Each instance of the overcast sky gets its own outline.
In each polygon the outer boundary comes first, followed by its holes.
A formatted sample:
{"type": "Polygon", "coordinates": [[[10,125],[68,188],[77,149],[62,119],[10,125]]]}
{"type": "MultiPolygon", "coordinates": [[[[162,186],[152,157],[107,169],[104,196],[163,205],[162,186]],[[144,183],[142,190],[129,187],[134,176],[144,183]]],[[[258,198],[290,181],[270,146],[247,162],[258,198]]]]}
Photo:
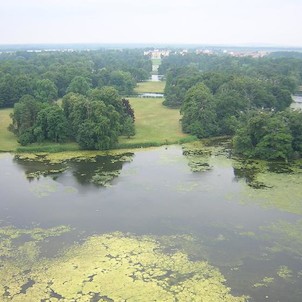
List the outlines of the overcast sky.
{"type": "Polygon", "coordinates": [[[292,46],[302,46],[302,0],[0,0],[0,44],[49,43],[177,43],[243,45],[252,44],[261,45],[292,46]]]}

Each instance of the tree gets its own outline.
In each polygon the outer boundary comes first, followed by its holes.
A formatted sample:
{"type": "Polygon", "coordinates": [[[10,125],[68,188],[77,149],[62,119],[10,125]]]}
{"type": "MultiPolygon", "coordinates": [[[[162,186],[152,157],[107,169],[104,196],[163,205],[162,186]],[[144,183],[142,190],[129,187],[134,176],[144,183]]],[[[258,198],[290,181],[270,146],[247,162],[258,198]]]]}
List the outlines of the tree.
{"type": "Polygon", "coordinates": [[[302,155],[302,112],[289,109],[282,113],[282,116],[288,125],[290,129],[291,133],[293,137],[292,146],[294,152],[300,156],[302,155]]]}
{"type": "Polygon", "coordinates": [[[134,122],[132,118],[128,116],[125,121],[123,126],[124,126],[123,130],[123,134],[129,138],[130,138],[130,137],[135,135],[135,127],[134,122]]]}
{"type": "Polygon", "coordinates": [[[36,137],[36,140],[40,142],[44,140],[49,140],[55,142],[64,142],[68,135],[68,126],[66,118],[63,111],[59,106],[55,105],[51,105],[46,107],[46,108],[41,110],[38,114],[36,122],[33,130],[36,137]]]}
{"type": "Polygon", "coordinates": [[[202,83],[199,83],[188,90],[186,94],[184,102],[181,108],[182,120],[182,128],[184,132],[193,134],[200,138],[208,137],[217,134],[218,130],[216,115],[214,104],[214,98],[209,89],[209,88],[202,83]]]}
{"type": "Polygon", "coordinates": [[[70,137],[75,139],[76,138],[79,127],[82,122],[89,117],[89,112],[92,110],[89,110],[89,100],[84,96],[79,94],[73,93],[69,93],[63,97],[62,103],[62,107],[69,126],[68,128],[70,137]]]}
{"type": "Polygon", "coordinates": [[[51,102],[57,99],[58,95],[58,90],[55,84],[51,81],[47,79],[42,79],[44,80],[37,80],[35,84],[35,86],[34,95],[37,100],[41,102],[51,102]]]}
{"type": "Polygon", "coordinates": [[[131,117],[131,118],[134,123],[135,119],[134,110],[132,108],[129,102],[130,101],[126,99],[122,99],[122,103],[123,111],[126,117],[131,117]]]}
{"type": "Polygon", "coordinates": [[[87,95],[89,90],[91,86],[87,80],[87,79],[81,76],[78,76],[74,77],[67,89],[66,91],[67,93],[71,92],[80,94],[85,95],[87,95]]]}
{"type": "Polygon", "coordinates": [[[34,126],[35,123],[39,112],[44,106],[44,105],[33,98],[32,96],[28,95],[24,95],[20,100],[20,102],[16,103],[14,106],[14,110],[12,116],[11,114],[12,120],[12,125],[10,126],[10,130],[18,136],[22,135],[22,133],[26,131],[30,128],[34,126]]]}
{"type": "Polygon", "coordinates": [[[288,126],[280,115],[276,115],[271,117],[267,121],[265,128],[265,133],[257,144],[255,148],[255,156],[260,158],[272,160],[270,159],[283,159],[287,161],[291,156],[293,152],[292,145],[293,138],[291,134],[290,130],[288,126]]]}
{"type": "Polygon", "coordinates": [[[129,72],[119,71],[113,71],[110,75],[110,80],[109,85],[112,86],[119,91],[120,94],[130,95],[133,94],[133,89],[135,88],[136,84],[136,83],[129,72]]]}
{"type": "Polygon", "coordinates": [[[288,123],[283,114],[263,112],[259,111],[260,112],[255,112],[250,116],[247,117],[247,122],[238,129],[233,140],[233,144],[235,152],[242,155],[269,160],[288,160],[292,155],[294,150],[293,147],[293,137],[288,123]]]}
{"type": "Polygon", "coordinates": [[[120,116],[118,112],[116,112],[115,108],[111,105],[106,106],[103,102],[95,101],[90,102],[91,115],[81,123],[78,129],[77,136],[77,141],[82,149],[96,149],[100,150],[113,148],[117,144],[118,138],[120,131],[120,126],[119,122],[120,116]]]}

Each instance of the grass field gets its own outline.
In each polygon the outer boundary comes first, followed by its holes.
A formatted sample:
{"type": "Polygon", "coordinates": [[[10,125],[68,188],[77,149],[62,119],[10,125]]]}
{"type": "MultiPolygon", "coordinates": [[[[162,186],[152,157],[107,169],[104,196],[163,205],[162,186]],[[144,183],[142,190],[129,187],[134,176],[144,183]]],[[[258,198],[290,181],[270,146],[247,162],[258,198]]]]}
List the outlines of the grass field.
{"type": "Polygon", "coordinates": [[[164,81],[146,81],[148,82],[144,82],[138,83],[137,87],[135,88],[135,92],[138,93],[164,93],[165,83],[164,81]]]}
{"type": "Polygon", "coordinates": [[[153,65],[160,65],[161,63],[161,59],[160,58],[158,59],[151,59],[153,65]]]}
{"type": "Polygon", "coordinates": [[[152,143],[154,145],[159,144],[172,143],[184,140],[189,136],[181,132],[180,115],[179,110],[175,109],[170,109],[162,105],[163,98],[130,98],[129,101],[135,113],[135,117],[136,135],[132,138],[129,139],[125,138],[120,138],[119,143],[123,145],[131,144],[136,145],[152,143]]]}
{"type": "Polygon", "coordinates": [[[10,113],[12,113],[13,109],[1,109],[0,112],[0,151],[14,151],[19,145],[17,142],[16,138],[12,133],[7,130],[7,128],[11,122],[10,113]]]}

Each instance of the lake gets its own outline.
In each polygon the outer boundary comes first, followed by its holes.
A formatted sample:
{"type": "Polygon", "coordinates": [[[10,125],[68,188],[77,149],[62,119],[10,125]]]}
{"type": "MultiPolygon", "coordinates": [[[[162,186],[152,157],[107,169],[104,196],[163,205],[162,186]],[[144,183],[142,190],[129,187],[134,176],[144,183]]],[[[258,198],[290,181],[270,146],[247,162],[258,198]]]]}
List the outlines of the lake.
{"type": "Polygon", "coordinates": [[[1,170],[0,255],[0,289],[1,301],[67,301],[200,301],[202,296],[205,301],[273,301],[300,302],[302,295],[302,189],[302,164],[267,163],[259,161],[243,161],[231,158],[227,141],[202,147],[198,142],[188,146],[171,146],[122,152],[95,153],[91,152],[29,156],[4,153],[0,155],[1,170]]]}

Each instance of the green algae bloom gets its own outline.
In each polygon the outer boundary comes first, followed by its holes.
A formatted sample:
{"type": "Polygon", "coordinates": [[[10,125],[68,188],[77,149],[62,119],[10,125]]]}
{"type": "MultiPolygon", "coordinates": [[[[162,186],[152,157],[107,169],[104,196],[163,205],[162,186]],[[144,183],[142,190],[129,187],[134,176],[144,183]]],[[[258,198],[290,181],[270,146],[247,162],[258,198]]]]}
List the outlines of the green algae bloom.
{"type": "Polygon", "coordinates": [[[287,266],[283,265],[284,266],[280,266],[277,272],[277,275],[281,278],[286,279],[290,279],[292,276],[292,272],[287,266]]]}
{"type": "Polygon", "coordinates": [[[293,254],[299,257],[302,257],[302,220],[300,219],[294,223],[290,223],[286,221],[281,220],[275,223],[265,227],[260,228],[264,232],[268,231],[274,235],[277,239],[273,240],[274,244],[270,249],[271,251],[276,252],[285,252],[293,254]]]}
{"type": "Polygon", "coordinates": [[[301,188],[302,178],[301,167],[299,161],[290,164],[282,163],[272,163],[260,161],[250,161],[242,162],[234,160],[234,171],[236,176],[240,179],[244,179],[248,185],[242,186],[242,195],[241,200],[243,203],[254,202],[263,207],[277,208],[280,210],[295,214],[302,215],[302,192],[301,188]]]}
{"type": "MultiPolygon", "coordinates": [[[[179,251],[167,253],[163,252],[162,245],[156,239],[146,236],[141,237],[126,235],[119,233],[114,233],[90,237],[82,244],[76,244],[54,259],[44,258],[38,258],[37,254],[28,254],[35,260],[25,266],[24,261],[8,258],[0,268],[0,296],[3,301],[117,301],[190,301],[240,302],[246,301],[246,296],[236,297],[231,294],[229,288],[224,285],[225,279],[219,271],[204,261],[190,261],[185,253],[179,251]]],[[[7,229],[5,233],[13,237],[22,232],[7,229]]],[[[34,251],[36,243],[32,241],[28,241],[33,245],[29,250],[34,251]]],[[[36,230],[34,237],[41,233],[36,230]]],[[[22,249],[27,249],[24,243],[22,249]]]]}
{"type": "Polygon", "coordinates": [[[256,283],[252,286],[256,288],[259,287],[267,287],[272,283],[274,282],[274,278],[272,277],[265,277],[260,281],[262,282],[256,283]]]}
{"type": "Polygon", "coordinates": [[[219,160],[219,165],[225,165],[230,166],[231,162],[228,158],[229,150],[226,145],[222,144],[219,146],[215,145],[209,140],[205,140],[201,141],[197,141],[190,143],[182,145],[183,151],[183,155],[187,158],[189,166],[192,172],[203,172],[212,170],[219,160]]]}
{"type": "Polygon", "coordinates": [[[124,162],[133,160],[131,154],[126,150],[113,150],[111,151],[72,151],[53,153],[19,153],[15,155],[15,158],[22,160],[34,161],[43,162],[47,162],[51,164],[58,164],[63,163],[67,161],[74,160],[88,160],[92,161],[98,156],[119,156],[118,161],[124,161],[124,162]]]}
{"type": "Polygon", "coordinates": [[[109,186],[109,185],[112,180],[120,175],[120,171],[119,170],[111,171],[103,171],[99,169],[98,169],[92,177],[90,182],[97,185],[104,186],[109,186]]]}

